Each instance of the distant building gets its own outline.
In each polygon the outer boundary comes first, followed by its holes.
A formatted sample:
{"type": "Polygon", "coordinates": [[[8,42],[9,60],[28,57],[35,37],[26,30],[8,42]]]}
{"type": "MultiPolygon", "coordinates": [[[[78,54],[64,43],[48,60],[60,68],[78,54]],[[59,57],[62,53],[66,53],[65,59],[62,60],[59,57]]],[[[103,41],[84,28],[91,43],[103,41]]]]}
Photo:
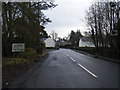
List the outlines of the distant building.
{"type": "Polygon", "coordinates": [[[82,37],[79,41],[79,47],[95,47],[95,46],[91,37],[87,36],[82,37]]]}
{"type": "Polygon", "coordinates": [[[51,38],[44,38],[40,39],[44,42],[45,42],[45,44],[46,48],[55,47],[55,41],[51,38]]]}
{"type": "Polygon", "coordinates": [[[69,41],[60,40],[56,41],[56,45],[61,46],[67,45],[71,43],[67,42],[69,41]]]}

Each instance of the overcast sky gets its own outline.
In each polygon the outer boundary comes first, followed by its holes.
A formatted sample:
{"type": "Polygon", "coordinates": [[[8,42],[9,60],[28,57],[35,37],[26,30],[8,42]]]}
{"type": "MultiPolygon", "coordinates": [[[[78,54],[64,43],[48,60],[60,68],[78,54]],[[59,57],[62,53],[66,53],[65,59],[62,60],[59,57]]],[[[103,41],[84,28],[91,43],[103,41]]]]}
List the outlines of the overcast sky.
{"type": "Polygon", "coordinates": [[[93,1],[94,0],[55,0],[55,3],[59,5],[58,6],[51,10],[44,11],[44,14],[52,20],[52,23],[48,23],[46,26],[46,29],[45,29],[49,35],[52,31],[55,31],[58,35],[58,37],[63,37],[68,36],[68,35],[71,31],[72,30],[77,31],[79,28],[81,32],[83,32],[87,30],[85,24],[85,13],[86,15],[85,11],[88,10],[88,9],[90,5],[93,1]]]}

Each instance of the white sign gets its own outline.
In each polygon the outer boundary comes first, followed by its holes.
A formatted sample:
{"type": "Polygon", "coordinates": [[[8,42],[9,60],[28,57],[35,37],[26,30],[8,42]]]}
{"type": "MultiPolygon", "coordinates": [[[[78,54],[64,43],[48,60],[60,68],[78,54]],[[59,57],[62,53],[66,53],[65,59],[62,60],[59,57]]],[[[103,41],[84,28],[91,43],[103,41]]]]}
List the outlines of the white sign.
{"type": "Polygon", "coordinates": [[[12,52],[18,52],[25,51],[25,44],[23,43],[13,43],[12,46],[12,52]]]}

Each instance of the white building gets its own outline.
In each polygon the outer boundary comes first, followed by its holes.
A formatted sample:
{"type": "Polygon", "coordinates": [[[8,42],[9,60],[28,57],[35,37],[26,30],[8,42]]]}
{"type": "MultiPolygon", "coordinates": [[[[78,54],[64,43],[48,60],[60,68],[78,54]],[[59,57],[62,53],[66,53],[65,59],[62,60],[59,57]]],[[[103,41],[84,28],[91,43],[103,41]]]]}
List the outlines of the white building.
{"type": "Polygon", "coordinates": [[[86,36],[82,37],[79,41],[79,47],[95,47],[95,46],[91,37],[86,36]]]}
{"type": "Polygon", "coordinates": [[[41,39],[45,42],[45,46],[48,48],[51,47],[55,47],[55,41],[51,38],[45,38],[41,39]]]}

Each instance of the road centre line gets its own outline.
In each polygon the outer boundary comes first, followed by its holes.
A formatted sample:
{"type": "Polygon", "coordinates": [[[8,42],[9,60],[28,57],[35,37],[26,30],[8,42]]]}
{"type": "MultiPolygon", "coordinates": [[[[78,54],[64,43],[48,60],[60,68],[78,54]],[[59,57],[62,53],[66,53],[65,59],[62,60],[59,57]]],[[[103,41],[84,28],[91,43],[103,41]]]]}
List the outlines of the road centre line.
{"type": "Polygon", "coordinates": [[[97,76],[93,73],[80,64],[78,62],[78,65],[90,74],[94,77],[97,78],[99,76],[97,76]]]}
{"type": "Polygon", "coordinates": [[[80,64],[75,61],[72,57],[69,57],[69,55],[65,53],[72,61],[76,62],[76,64],[79,66],[91,75],[96,78],[99,77],[93,73],[86,68],[82,65],[80,64]]]}
{"type": "Polygon", "coordinates": [[[68,55],[67,55],[68,57],[70,56],[68,55]]]}
{"type": "Polygon", "coordinates": [[[71,60],[75,62],[75,60],[73,58],[69,57],[71,60]]]}
{"type": "Polygon", "coordinates": [[[68,56],[69,58],[69,55],[65,53],[67,57],[68,56]]]}

